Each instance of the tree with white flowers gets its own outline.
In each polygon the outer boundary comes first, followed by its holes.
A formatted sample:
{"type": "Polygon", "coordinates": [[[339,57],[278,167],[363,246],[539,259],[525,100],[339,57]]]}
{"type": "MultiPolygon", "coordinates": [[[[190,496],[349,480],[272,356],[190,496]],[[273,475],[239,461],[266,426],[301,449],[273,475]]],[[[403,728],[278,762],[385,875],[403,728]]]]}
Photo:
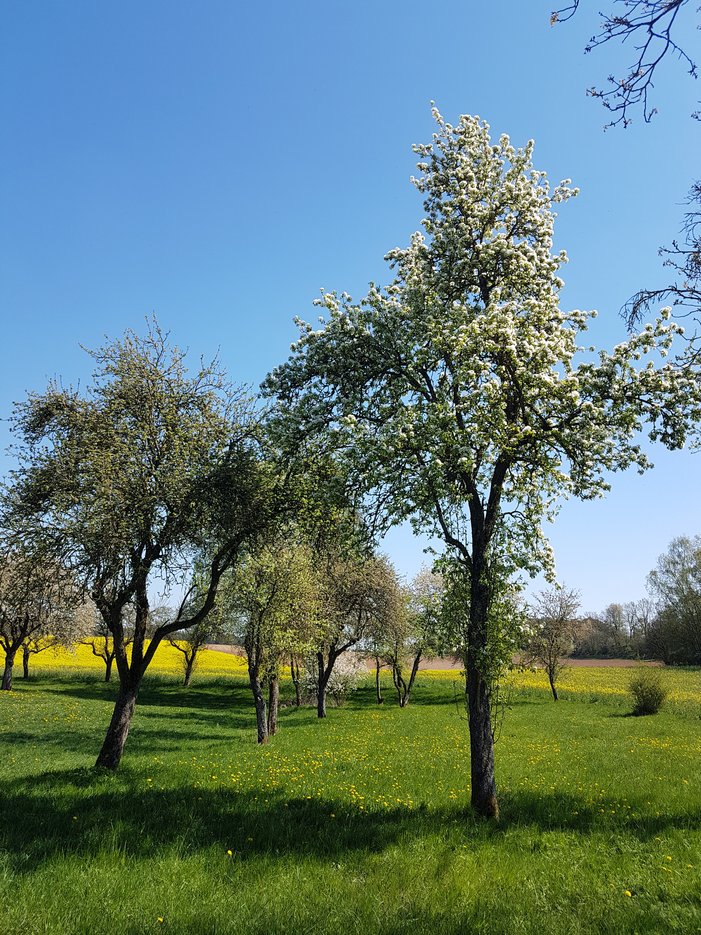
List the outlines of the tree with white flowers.
{"type": "Polygon", "coordinates": [[[396,276],[386,289],[374,285],[359,304],[345,294],[323,292],[318,304],[326,311],[318,327],[299,321],[301,335],[288,361],[270,374],[264,387],[285,407],[291,436],[322,434],[347,457],[361,486],[374,495],[389,523],[410,518],[415,528],[441,535],[464,575],[470,610],[465,616],[466,675],[471,755],[472,806],[479,815],[498,817],[490,701],[493,685],[489,654],[493,598],[504,591],[504,575],[552,569],[552,556],[541,527],[564,495],[597,498],[608,490],[607,471],[651,466],[641,446],[642,432],[674,449],[682,446],[701,411],[697,376],[658,358],[667,354],[678,329],[667,314],[598,359],[578,348],[578,338],[594,313],[559,308],[560,269],[567,255],[553,252],[553,207],[576,194],[567,180],[551,190],[544,173],[532,167],[533,142],[516,149],[506,135],[492,143],[488,125],[476,117],[462,116],[454,127],[434,109],[437,128],[431,143],[414,147],[420,158],[415,186],[424,198],[424,232],[414,234],[408,247],[394,249],[386,256],[396,276]]]}

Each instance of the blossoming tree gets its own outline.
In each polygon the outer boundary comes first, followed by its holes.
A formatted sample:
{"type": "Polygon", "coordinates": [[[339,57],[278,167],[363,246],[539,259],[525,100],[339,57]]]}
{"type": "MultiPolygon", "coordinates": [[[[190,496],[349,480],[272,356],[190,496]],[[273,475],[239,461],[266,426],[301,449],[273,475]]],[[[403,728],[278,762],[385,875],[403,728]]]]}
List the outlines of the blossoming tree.
{"type": "Polygon", "coordinates": [[[412,181],[424,198],[424,232],[414,234],[408,247],[391,250],[387,258],[396,275],[386,289],[374,285],[359,304],[346,294],[324,293],[318,303],[327,311],[318,328],[300,321],[301,335],[288,361],[269,375],[264,389],[277,395],[289,421],[291,435],[324,433],[348,458],[361,485],[383,505],[387,523],[410,518],[415,527],[441,535],[465,576],[469,600],[465,637],[472,805],[479,815],[498,817],[491,716],[490,618],[506,574],[551,568],[552,556],[541,527],[565,494],[592,499],[608,490],[607,471],[651,466],[641,446],[641,431],[673,448],[682,446],[699,412],[698,380],[692,372],[656,358],[667,354],[678,327],[664,315],[609,353],[578,357],[578,339],[593,313],[560,309],[558,272],[567,255],[553,252],[553,206],[577,193],[566,180],[551,191],[544,173],[532,167],[533,142],[517,150],[505,135],[493,144],[487,123],[465,115],[453,127],[434,109],[437,129],[430,144],[417,146],[419,177],[412,181]],[[644,354],[655,358],[644,366],[637,363],[644,354]]]}

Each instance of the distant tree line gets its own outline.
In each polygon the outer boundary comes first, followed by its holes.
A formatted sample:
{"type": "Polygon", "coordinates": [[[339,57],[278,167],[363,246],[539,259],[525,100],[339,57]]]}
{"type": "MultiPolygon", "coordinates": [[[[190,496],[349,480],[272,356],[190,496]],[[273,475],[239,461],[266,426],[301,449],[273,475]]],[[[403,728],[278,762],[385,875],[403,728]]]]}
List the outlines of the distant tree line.
{"type": "MultiPolygon", "coordinates": [[[[701,665],[701,536],[681,536],[674,539],[648,576],[648,596],[632,602],[609,604],[602,613],[578,616],[579,600],[577,593],[566,588],[555,588],[538,595],[530,608],[530,636],[524,646],[526,658],[537,661],[547,669],[552,660],[569,656],[584,658],[632,658],[658,660],[670,665],[701,665]]],[[[553,672],[557,673],[557,664],[552,662],[553,672]]]]}

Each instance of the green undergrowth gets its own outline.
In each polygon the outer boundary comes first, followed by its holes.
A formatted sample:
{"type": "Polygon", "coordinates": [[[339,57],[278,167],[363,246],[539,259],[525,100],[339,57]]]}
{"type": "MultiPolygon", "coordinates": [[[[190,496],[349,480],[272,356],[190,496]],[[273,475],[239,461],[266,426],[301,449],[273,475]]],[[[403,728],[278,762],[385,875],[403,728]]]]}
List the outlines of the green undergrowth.
{"type": "Polygon", "coordinates": [[[325,935],[340,933],[632,933],[701,931],[701,720],[672,710],[650,717],[631,717],[615,695],[554,703],[544,694],[516,694],[501,726],[496,751],[502,819],[496,825],[475,821],[468,809],[469,745],[459,693],[450,678],[420,680],[410,707],[400,711],[387,688],[385,705],[377,706],[369,684],[321,723],[310,708],[282,707],[279,734],[263,749],[255,745],[255,724],[247,686],[241,678],[202,679],[187,691],[165,676],[150,680],[143,688],[122,766],[115,775],[91,769],[109,719],[116,687],[75,673],[46,674],[0,696],[0,902],[0,932],[129,935],[148,932],[325,935]]]}

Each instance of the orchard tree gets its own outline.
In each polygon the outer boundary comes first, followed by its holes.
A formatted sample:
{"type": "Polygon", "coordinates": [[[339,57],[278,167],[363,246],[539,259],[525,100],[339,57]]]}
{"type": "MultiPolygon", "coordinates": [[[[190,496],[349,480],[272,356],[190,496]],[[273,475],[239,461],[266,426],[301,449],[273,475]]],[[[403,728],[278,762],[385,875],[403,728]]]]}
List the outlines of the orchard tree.
{"type": "MultiPolygon", "coordinates": [[[[101,616],[97,613],[92,629],[92,633],[81,642],[90,647],[93,655],[103,661],[105,665],[105,682],[111,681],[112,672],[116,650],[111,631],[101,616]]],[[[123,641],[125,648],[129,646],[132,638],[123,620],[123,641]]]]}
{"type": "Polygon", "coordinates": [[[543,667],[547,675],[554,700],[559,700],[556,685],[558,677],[566,666],[563,658],[572,651],[576,624],[576,617],[580,600],[578,591],[562,586],[558,586],[539,592],[529,610],[530,628],[525,655],[526,664],[537,664],[543,667]]]}
{"type": "Polygon", "coordinates": [[[112,637],[120,687],[111,721],[96,765],[116,770],[122,756],[142,679],[162,640],[172,633],[197,626],[214,606],[219,581],[244,544],[252,539],[275,511],[273,484],[261,454],[256,417],[244,393],[231,387],[216,361],[189,374],[182,351],[172,345],[154,321],[143,338],[128,330],[124,337],[90,353],[96,364],[91,385],[83,393],[52,382],[44,393],[34,394],[16,407],[15,426],[20,439],[20,462],[9,497],[8,523],[22,542],[39,543],[44,551],[59,557],[88,592],[112,637]],[[194,556],[207,549],[207,584],[195,606],[189,589],[173,619],[166,622],[155,620],[149,590],[150,582],[178,583],[192,568],[194,556]],[[133,607],[133,628],[127,637],[124,614],[133,607]]]}
{"type": "Polygon", "coordinates": [[[327,691],[336,663],[344,653],[362,646],[363,642],[388,624],[391,628],[401,611],[401,597],[396,573],[386,558],[338,551],[327,545],[323,553],[317,552],[315,561],[319,576],[320,591],[319,630],[314,655],[316,665],[313,680],[317,703],[318,718],[326,718],[327,691]]]}
{"type": "Polygon", "coordinates": [[[224,584],[220,606],[213,616],[234,630],[246,653],[250,685],[255,704],[258,744],[265,744],[277,731],[279,694],[279,670],[283,659],[308,654],[315,644],[317,627],[318,599],[309,548],[301,543],[277,538],[246,552],[228,574],[224,584]]]}
{"type": "Polygon", "coordinates": [[[5,656],[4,669],[0,690],[12,690],[13,668],[17,653],[22,650],[25,679],[28,675],[28,659],[24,652],[38,652],[55,645],[68,645],[81,636],[85,623],[83,595],[74,578],[67,569],[56,564],[44,553],[33,553],[11,546],[5,548],[0,558],[0,644],[5,656]]]}
{"type": "Polygon", "coordinates": [[[173,633],[168,639],[171,646],[183,655],[183,687],[189,687],[193,673],[197,665],[199,656],[209,639],[210,628],[209,621],[205,619],[187,629],[173,633]]]}
{"type": "Polygon", "coordinates": [[[425,566],[416,575],[404,592],[404,611],[397,619],[397,625],[389,632],[385,656],[391,669],[393,682],[400,708],[408,705],[421,661],[432,658],[440,652],[448,652],[452,648],[446,640],[444,607],[445,585],[443,577],[425,566]]]}
{"type": "Polygon", "coordinates": [[[452,127],[434,108],[437,130],[430,144],[418,146],[419,176],[413,182],[424,198],[424,233],[414,233],[409,246],[387,254],[396,276],[386,289],[374,285],[358,305],[347,294],[323,293],[318,303],[328,313],[317,326],[299,322],[301,334],[289,360],[267,377],[266,391],[277,396],[291,426],[290,438],[324,433],[326,444],[346,453],[359,488],[363,485],[389,523],[411,518],[415,528],[442,536],[463,575],[469,600],[465,650],[470,735],[472,804],[478,815],[498,816],[490,703],[492,680],[489,623],[493,602],[511,573],[552,568],[551,553],[542,531],[541,522],[552,517],[561,496],[598,497],[608,489],[607,472],[632,467],[644,470],[651,465],[640,445],[641,431],[673,448],[682,446],[700,407],[697,376],[670,363],[636,364],[643,355],[667,354],[678,327],[662,318],[607,353],[579,358],[578,340],[593,313],[561,310],[558,299],[565,253],[552,253],[554,206],[575,194],[566,181],[550,190],[544,173],[532,167],[533,142],[517,150],[505,135],[493,143],[487,123],[465,115],[452,127]]]}

